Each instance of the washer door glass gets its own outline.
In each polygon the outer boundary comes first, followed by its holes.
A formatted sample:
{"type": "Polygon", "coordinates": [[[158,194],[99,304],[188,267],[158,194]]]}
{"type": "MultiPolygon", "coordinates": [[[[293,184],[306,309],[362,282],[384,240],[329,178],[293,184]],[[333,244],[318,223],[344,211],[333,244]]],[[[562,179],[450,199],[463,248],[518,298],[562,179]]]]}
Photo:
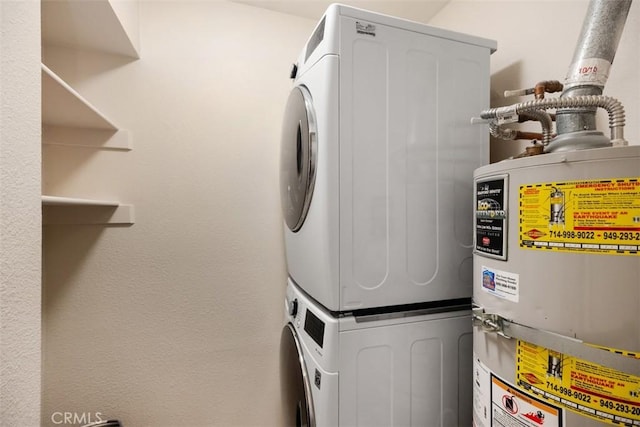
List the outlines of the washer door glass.
{"type": "Polygon", "coordinates": [[[287,226],[294,232],[298,231],[304,223],[311,201],[315,180],[317,148],[317,137],[316,122],[310,92],[303,86],[296,86],[289,95],[285,111],[282,133],[281,150],[280,177],[282,211],[287,226]]]}
{"type": "Polygon", "coordinates": [[[315,420],[313,404],[311,393],[311,388],[298,336],[293,326],[289,323],[284,327],[281,337],[280,360],[280,370],[284,419],[286,427],[315,427],[315,420]]]}

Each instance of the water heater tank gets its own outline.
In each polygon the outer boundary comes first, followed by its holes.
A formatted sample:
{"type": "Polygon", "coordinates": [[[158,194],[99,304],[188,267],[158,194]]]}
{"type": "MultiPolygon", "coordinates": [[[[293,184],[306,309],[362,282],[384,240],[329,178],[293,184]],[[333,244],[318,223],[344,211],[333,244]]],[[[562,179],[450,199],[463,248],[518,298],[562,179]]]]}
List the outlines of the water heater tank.
{"type": "Polygon", "coordinates": [[[474,336],[474,424],[479,427],[494,425],[541,425],[584,426],[609,424],[640,426],[640,145],[554,153],[500,162],[479,168],[474,172],[475,198],[474,302],[476,306],[474,336]]]}

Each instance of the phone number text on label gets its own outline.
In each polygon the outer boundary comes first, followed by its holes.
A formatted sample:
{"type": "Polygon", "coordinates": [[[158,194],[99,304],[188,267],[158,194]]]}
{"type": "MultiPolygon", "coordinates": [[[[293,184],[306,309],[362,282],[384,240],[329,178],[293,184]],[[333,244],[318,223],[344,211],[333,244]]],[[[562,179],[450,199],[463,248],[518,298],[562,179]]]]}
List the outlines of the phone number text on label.
{"type": "Polygon", "coordinates": [[[551,383],[551,382],[547,381],[547,390],[551,390],[566,396],[571,397],[583,402],[590,403],[593,396],[577,391],[575,391],[570,388],[551,383]]]}
{"type": "Polygon", "coordinates": [[[603,408],[608,408],[606,409],[614,410],[621,413],[635,415],[640,415],[640,407],[632,406],[626,404],[614,402],[604,399],[599,399],[599,406],[603,408]]]}
{"type": "Polygon", "coordinates": [[[640,241],[640,232],[604,232],[602,237],[606,240],[636,241],[640,241]]]}
{"type": "Polygon", "coordinates": [[[575,239],[595,239],[595,232],[590,231],[586,232],[582,231],[553,231],[553,230],[549,232],[551,238],[555,238],[568,239],[566,238],[575,239]]]}

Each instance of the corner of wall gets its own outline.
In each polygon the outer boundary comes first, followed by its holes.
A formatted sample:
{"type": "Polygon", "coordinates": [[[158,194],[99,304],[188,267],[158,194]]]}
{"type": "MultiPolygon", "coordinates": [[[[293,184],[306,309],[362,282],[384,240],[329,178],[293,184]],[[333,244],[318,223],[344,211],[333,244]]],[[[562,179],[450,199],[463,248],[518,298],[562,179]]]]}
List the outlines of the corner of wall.
{"type": "Polygon", "coordinates": [[[40,2],[0,2],[0,152],[0,199],[0,298],[0,420],[3,425],[40,426],[41,364],[41,249],[40,144],[41,112],[40,95],[41,80],[40,61],[40,2]]]}

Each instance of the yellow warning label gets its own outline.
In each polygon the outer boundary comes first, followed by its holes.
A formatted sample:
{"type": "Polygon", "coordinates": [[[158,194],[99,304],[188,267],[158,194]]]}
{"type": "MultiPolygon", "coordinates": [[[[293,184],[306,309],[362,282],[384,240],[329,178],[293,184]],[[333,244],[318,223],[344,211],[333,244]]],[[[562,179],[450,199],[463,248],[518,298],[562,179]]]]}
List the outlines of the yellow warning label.
{"type": "Polygon", "coordinates": [[[640,425],[640,377],[628,374],[519,340],[517,346],[516,380],[518,385],[549,401],[585,416],[613,424],[640,425]]]}
{"type": "Polygon", "coordinates": [[[602,350],[608,351],[610,352],[619,354],[624,356],[633,358],[638,359],[640,359],[640,353],[636,352],[631,352],[623,350],[605,347],[600,346],[598,345],[586,343],[586,345],[587,345],[598,348],[602,350]]]}
{"type": "Polygon", "coordinates": [[[640,178],[621,178],[615,179],[544,183],[519,186],[519,235],[520,247],[529,249],[626,255],[640,255],[640,178]]]}

